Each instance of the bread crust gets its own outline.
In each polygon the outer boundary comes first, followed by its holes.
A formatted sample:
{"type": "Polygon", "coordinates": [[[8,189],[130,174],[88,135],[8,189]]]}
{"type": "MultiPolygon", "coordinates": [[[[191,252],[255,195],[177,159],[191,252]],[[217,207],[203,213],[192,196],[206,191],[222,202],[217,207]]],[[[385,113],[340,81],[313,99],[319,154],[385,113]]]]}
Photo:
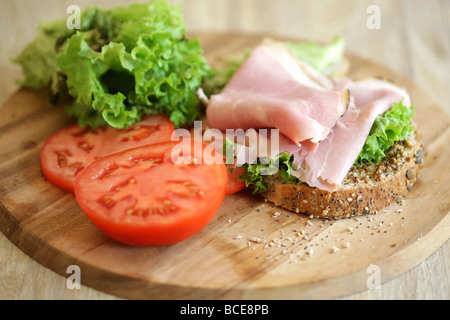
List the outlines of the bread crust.
{"type": "Polygon", "coordinates": [[[312,218],[333,219],[339,219],[376,213],[394,202],[398,201],[406,195],[416,181],[423,163],[423,147],[421,137],[416,126],[415,130],[405,142],[398,142],[390,150],[386,158],[378,164],[370,166],[359,165],[352,168],[340,189],[334,192],[325,191],[305,184],[284,183],[280,176],[268,176],[263,179],[268,190],[261,195],[277,206],[299,213],[305,213],[312,218]]]}

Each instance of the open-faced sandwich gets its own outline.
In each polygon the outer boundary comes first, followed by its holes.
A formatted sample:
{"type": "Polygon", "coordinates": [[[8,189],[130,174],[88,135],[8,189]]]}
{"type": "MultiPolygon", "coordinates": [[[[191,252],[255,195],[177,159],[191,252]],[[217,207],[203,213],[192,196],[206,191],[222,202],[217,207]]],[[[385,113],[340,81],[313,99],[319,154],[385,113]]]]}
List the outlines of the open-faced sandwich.
{"type": "MultiPolygon", "coordinates": [[[[375,213],[406,194],[416,180],[423,160],[423,154],[420,134],[411,119],[414,109],[408,92],[390,81],[375,77],[355,81],[342,75],[329,74],[300,59],[286,43],[267,40],[254,49],[236,69],[221,91],[209,97],[206,113],[209,126],[225,131],[231,129],[256,130],[274,128],[278,130],[277,140],[278,150],[264,155],[264,160],[241,164],[239,180],[276,205],[297,212],[303,212],[313,217],[333,219],[375,213]],[[280,170],[267,170],[272,166],[280,170]]],[[[259,140],[271,140],[270,136],[259,136],[259,140]]],[[[250,145],[245,147],[259,149],[260,145],[250,145]]],[[[228,139],[228,143],[237,143],[228,139]]]]}

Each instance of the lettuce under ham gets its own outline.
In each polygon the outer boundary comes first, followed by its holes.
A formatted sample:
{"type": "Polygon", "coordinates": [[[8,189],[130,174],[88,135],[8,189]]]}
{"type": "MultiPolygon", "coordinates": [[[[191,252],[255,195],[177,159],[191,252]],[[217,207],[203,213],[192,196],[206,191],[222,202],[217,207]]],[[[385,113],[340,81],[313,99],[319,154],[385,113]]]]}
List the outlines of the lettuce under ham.
{"type": "MultiPolygon", "coordinates": [[[[369,134],[360,153],[355,161],[352,165],[359,163],[379,162],[383,160],[387,152],[396,141],[405,141],[413,130],[411,123],[411,118],[414,114],[414,106],[409,107],[404,105],[403,100],[397,103],[394,103],[392,108],[384,113],[378,116],[372,126],[369,134]]],[[[265,163],[258,162],[251,164],[244,164],[245,172],[239,179],[246,182],[246,186],[252,188],[254,194],[265,192],[267,189],[264,183],[264,173],[271,169],[274,174],[279,172],[284,182],[289,182],[299,183],[301,177],[305,180],[309,180],[309,183],[323,189],[327,189],[331,191],[338,189],[341,184],[336,184],[332,185],[317,177],[302,177],[295,168],[300,160],[296,159],[301,156],[297,149],[293,152],[283,152],[264,162],[265,163]]],[[[340,174],[339,180],[346,175],[347,169],[343,169],[340,174]]],[[[351,107],[348,112],[353,112],[351,107]]],[[[328,159],[331,163],[332,158],[328,159]]]]}
{"type": "Polygon", "coordinates": [[[403,141],[407,139],[409,135],[413,132],[414,128],[411,123],[411,119],[414,114],[414,106],[409,107],[404,105],[403,100],[397,103],[394,103],[392,109],[377,117],[372,127],[368,137],[356,161],[358,163],[365,163],[378,162],[385,158],[387,151],[398,141],[403,141]]]}

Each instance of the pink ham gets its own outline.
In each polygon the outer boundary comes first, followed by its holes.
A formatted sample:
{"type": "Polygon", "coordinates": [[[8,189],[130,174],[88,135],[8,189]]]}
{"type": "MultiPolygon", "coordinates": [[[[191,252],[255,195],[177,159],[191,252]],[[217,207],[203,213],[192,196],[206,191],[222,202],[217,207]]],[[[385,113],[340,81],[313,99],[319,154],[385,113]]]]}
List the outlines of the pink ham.
{"type": "Polygon", "coordinates": [[[393,104],[402,100],[404,104],[409,107],[411,103],[410,97],[406,91],[389,82],[378,79],[369,79],[352,83],[348,86],[351,93],[351,101],[348,109],[344,116],[339,120],[335,128],[328,138],[320,143],[317,149],[312,152],[302,150],[294,155],[294,166],[296,170],[293,174],[309,185],[331,192],[339,189],[343,181],[362,149],[369,134],[371,128],[377,116],[390,109],[393,104]]]}
{"type": "Polygon", "coordinates": [[[223,131],[227,129],[244,129],[277,128],[283,134],[297,145],[304,143],[311,143],[316,144],[325,139],[330,133],[338,120],[346,111],[349,101],[349,90],[335,90],[334,82],[311,67],[295,58],[287,48],[280,44],[272,42],[262,44],[254,49],[251,54],[230,80],[222,92],[211,97],[206,112],[208,122],[210,126],[223,131]]]}

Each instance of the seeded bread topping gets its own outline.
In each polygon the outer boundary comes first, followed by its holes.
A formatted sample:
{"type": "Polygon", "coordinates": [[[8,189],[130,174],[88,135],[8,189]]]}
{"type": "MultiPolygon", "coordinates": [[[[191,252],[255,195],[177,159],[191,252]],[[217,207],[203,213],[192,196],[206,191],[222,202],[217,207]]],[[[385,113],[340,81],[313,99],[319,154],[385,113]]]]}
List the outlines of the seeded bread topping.
{"type": "Polygon", "coordinates": [[[361,183],[370,184],[377,183],[394,175],[408,165],[411,161],[411,159],[418,159],[421,163],[423,160],[423,153],[421,149],[417,150],[415,147],[417,143],[416,134],[412,133],[407,140],[397,142],[387,151],[386,158],[382,161],[378,163],[362,164],[354,164],[343,182],[343,186],[356,186],[361,183]]]}

